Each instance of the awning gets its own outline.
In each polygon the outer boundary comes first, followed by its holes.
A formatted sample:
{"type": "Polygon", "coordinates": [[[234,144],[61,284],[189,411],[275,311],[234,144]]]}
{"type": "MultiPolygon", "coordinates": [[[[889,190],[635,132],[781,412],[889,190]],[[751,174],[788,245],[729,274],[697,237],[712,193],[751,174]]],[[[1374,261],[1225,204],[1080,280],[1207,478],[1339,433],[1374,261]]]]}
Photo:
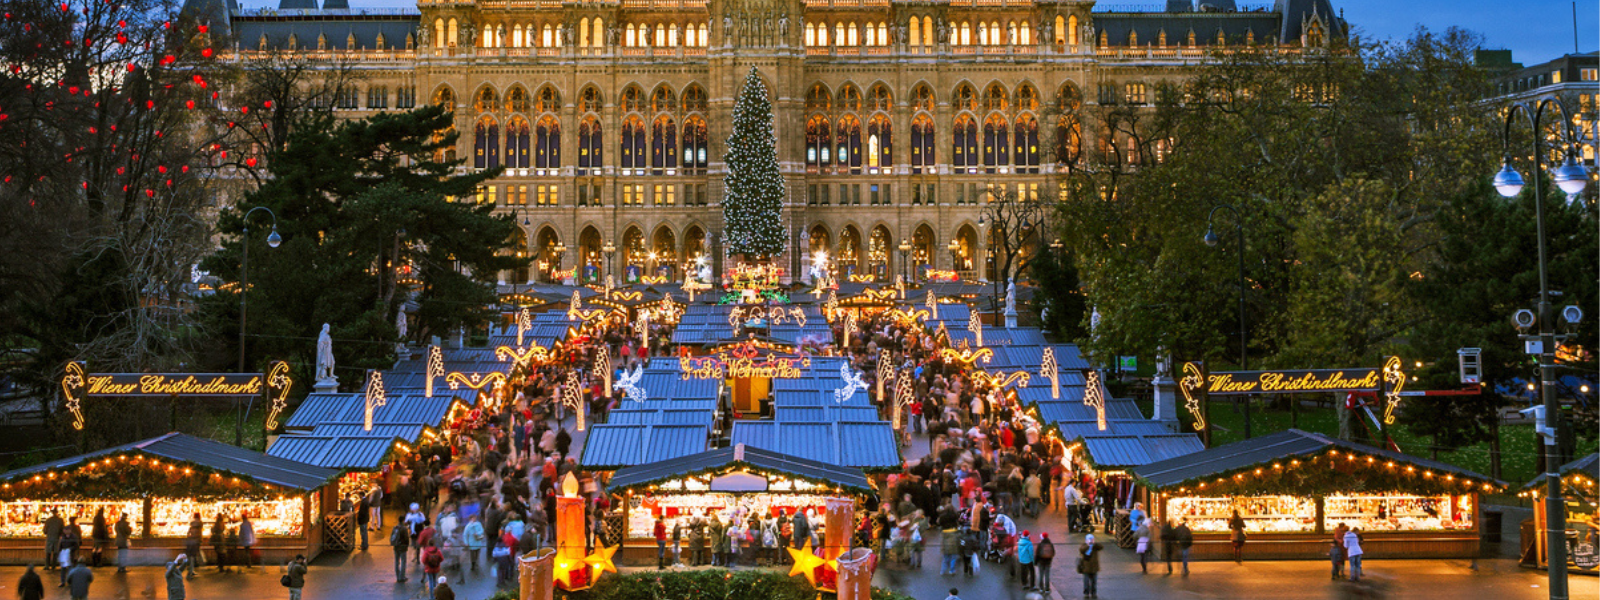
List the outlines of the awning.
{"type": "MultiPolygon", "coordinates": [[[[1561,465],[1557,471],[1562,478],[1577,474],[1581,474],[1592,480],[1600,480],[1600,453],[1595,453],[1561,465]]],[[[1545,485],[1546,474],[1541,473],[1522,487],[1522,490],[1542,490],[1545,485]]]]}
{"type": "Polygon", "coordinates": [[[162,436],[77,456],[35,465],[0,474],[0,481],[10,482],[44,473],[71,470],[106,456],[137,454],[187,464],[207,470],[251,481],[306,491],[318,489],[340,474],[336,471],[268,455],[222,443],[181,433],[174,432],[162,436]]]}

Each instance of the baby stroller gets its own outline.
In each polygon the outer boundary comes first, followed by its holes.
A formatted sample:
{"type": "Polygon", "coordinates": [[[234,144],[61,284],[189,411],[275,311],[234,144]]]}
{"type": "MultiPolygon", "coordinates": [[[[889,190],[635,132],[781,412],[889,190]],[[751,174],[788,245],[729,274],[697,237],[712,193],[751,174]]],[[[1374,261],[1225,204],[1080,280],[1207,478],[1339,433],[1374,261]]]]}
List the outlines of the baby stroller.
{"type": "Polygon", "coordinates": [[[1009,535],[1004,527],[998,521],[991,526],[989,533],[990,544],[983,556],[987,560],[998,563],[1003,563],[1010,554],[1016,541],[1009,535]]]}

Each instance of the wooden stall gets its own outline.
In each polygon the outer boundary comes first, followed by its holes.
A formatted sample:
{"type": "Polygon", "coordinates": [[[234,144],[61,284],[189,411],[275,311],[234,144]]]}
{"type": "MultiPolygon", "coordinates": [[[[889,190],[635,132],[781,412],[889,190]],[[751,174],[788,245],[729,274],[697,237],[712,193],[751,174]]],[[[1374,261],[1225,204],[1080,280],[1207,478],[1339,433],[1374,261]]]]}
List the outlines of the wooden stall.
{"type": "MultiPolygon", "coordinates": [[[[1600,520],[1597,516],[1597,506],[1600,502],[1596,481],[1600,479],[1600,454],[1592,454],[1561,466],[1558,470],[1562,482],[1567,562],[1569,572],[1593,575],[1600,574],[1600,520]]],[[[1546,476],[1542,474],[1524,485],[1520,495],[1534,500],[1531,536],[1527,525],[1523,525],[1521,564],[1545,570],[1549,562],[1546,535],[1546,476]]]]}
{"type": "MultiPolygon", "coordinates": [[[[321,515],[336,505],[336,471],[287,460],[180,433],[170,433],[159,437],[0,474],[0,563],[21,564],[43,560],[45,545],[43,522],[55,511],[66,522],[75,517],[88,549],[96,514],[103,510],[109,528],[126,514],[133,529],[130,560],[132,564],[162,564],[183,551],[190,520],[196,512],[205,524],[207,560],[213,559],[209,536],[212,524],[219,513],[227,520],[228,529],[236,533],[242,515],[250,515],[262,561],[282,563],[299,553],[313,558],[323,547],[321,515]]],[[[107,560],[116,557],[114,542],[107,551],[107,560]]]]}
{"type": "Polygon", "coordinates": [[[1391,451],[1293,429],[1133,468],[1138,481],[1151,491],[1151,512],[1157,520],[1186,521],[1194,534],[1193,557],[1199,560],[1233,558],[1229,522],[1236,510],[1248,536],[1243,552],[1246,559],[1326,559],[1333,532],[1341,523],[1360,530],[1366,555],[1373,558],[1449,558],[1479,555],[1480,494],[1503,489],[1506,484],[1464,469],[1391,451]]]}

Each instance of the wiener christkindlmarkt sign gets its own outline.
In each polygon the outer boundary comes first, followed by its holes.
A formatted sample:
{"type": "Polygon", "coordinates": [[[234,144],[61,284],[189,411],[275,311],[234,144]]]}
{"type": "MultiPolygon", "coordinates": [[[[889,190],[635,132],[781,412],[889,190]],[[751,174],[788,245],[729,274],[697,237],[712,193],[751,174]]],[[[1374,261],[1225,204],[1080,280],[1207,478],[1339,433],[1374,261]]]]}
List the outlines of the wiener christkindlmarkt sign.
{"type": "Polygon", "coordinates": [[[1401,400],[1401,392],[1407,379],[1399,357],[1386,357],[1382,368],[1308,369],[1286,369],[1257,371],[1207,372],[1203,363],[1189,362],[1184,364],[1178,386],[1186,401],[1186,407],[1195,419],[1193,426],[1197,431],[1205,429],[1206,423],[1202,408],[1203,399],[1208,396],[1345,392],[1369,392],[1382,394],[1384,398],[1384,424],[1393,424],[1394,412],[1401,400]]]}
{"type": "Polygon", "coordinates": [[[86,398],[122,397],[207,397],[211,398],[256,396],[268,391],[272,392],[272,409],[266,422],[269,429],[276,427],[276,417],[286,406],[287,394],[292,384],[288,363],[277,361],[271,364],[269,373],[89,373],[82,362],[70,362],[66,365],[61,383],[67,409],[74,415],[73,427],[82,430],[84,423],[80,402],[86,398]]]}

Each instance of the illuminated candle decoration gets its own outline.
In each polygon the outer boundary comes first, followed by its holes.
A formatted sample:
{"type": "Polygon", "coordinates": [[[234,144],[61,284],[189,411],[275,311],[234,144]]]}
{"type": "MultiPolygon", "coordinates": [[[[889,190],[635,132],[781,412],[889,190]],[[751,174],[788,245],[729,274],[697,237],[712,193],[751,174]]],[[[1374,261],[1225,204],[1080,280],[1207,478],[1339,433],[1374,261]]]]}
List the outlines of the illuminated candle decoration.
{"type": "Polygon", "coordinates": [[[968,329],[975,337],[974,345],[981,347],[985,345],[984,342],[982,324],[980,315],[976,314],[971,314],[968,323],[968,329]]]}
{"type": "Polygon", "coordinates": [[[445,375],[442,356],[442,351],[440,346],[434,345],[429,347],[427,362],[425,369],[425,397],[429,398],[433,397],[434,384],[434,379],[445,375]]]}
{"type": "Polygon", "coordinates": [[[374,370],[369,372],[369,376],[364,395],[364,431],[371,431],[373,426],[373,414],[375,409],[386,404],[386,400],[381,372],[374,370]]]}
{"type": "Polygon", "coordinates": [[[290,367],[286,361],[275,361],[270,366],[267,378],[267,384],[270,390],[271,402],[270,411],[266,419],[265,428],[270,431],[278,427],[277,416],[287,407],[287,397],[292,386],[292,380],[290,376],[290,367]]]}
{"type": "Polygon", "coordinates": [[[1043,350],[1040,370],[1043,377],[1048,378],[1051,382],[1051,399],[1060,399],[1059,386],[1059,369],[1053,347],[1047,345],[1043,350]]]}
{"type": "Polygon", "coordinates": [[[1204,388],[1204,376],[1198,364],[1191,362],[1186,362],[1182,368],[1184,375],[1179,382],[1179,389],[1185,397],[1185,407],[1190,412],[1194,420],[1192,427],[1197,431],[1205,430],[1207,424],[1201,408],[1200,398],[1196,396],[1196,391],[1204,388]]]}
{"type": "Polygon", "coordinates": [[[649,334],[650,310],[640,311],[640,319],[635,324],[638,333],[641,339],[641,346],[645,348],[649,348],[649,334]]]}
{"type": "Polygon", "coordinates": [[[86,376],[81,362],[68,362],[65,368],[65,374],[62,381],[63,394],[66,400],[65,406],[74,415],[73,428],[80,430],[84,428],[84,419],[81,409],[81,399],[86,380],[86,376]]]}
{"type": "Polygon", "coordinates": [[[1086,377],[1086,386],[1083,401],[1084,405],[1093,407],[1096,411],[1097,429],[1104,432],[1107,428],[1106,405],[1102,390],[1100,374],[1097,370],[1090,370],[1086,377]]]}
{"type": "Polygon", "coordinates": [[[1386,424],[1394,424],[1394,412],[1401,400],[1401,392],[1406,381],[1406,376],[1402,369],[1402,364],[1400,358],[1396,356],[1387,357],[1383,370],[1383,378],[1388,385],[1385,391],[1386,403],[1383,421],[1386,424]]]}
{"type": "Polygon", "coordinates": [[[525,332],[531,328],[531,316],[528,309],[524,307],[519,312],[516,319],[517,339],[516,345],[521,348],[524,344],[524,338],[525,332]]]}
{"type": "Polygon", "coordinates": [[[591,588],[599,576],[605,572],[617,572],[613,558],[620,546],[597,546],[592,554],[586,553],[585,525],[585,498],[578,496],[579,486],[576,478],[569,472],[561,484],[561,489],[556,498],[556,548],[554,578],[557,585],[568,591],[577,591],[591,588]]]}
{"type": "Polygon", "coordinates": [[[901,421],[902,408],[908,406],[914,401],[914,391],[912,383],[911,370],[902,368],[896,382],[895,398],[893,402],[892,417],[892,422],[894,429],[898,430],[902,428],[901,421]]]}
{"type": "Polygon", "coordinates": [[[926,304],[929,314],[929,318],[933,320],[939,320],[938,309],[938,301],[936,295],[933,291],[929,290],[927,294],[927,300],[926,304]]]}

